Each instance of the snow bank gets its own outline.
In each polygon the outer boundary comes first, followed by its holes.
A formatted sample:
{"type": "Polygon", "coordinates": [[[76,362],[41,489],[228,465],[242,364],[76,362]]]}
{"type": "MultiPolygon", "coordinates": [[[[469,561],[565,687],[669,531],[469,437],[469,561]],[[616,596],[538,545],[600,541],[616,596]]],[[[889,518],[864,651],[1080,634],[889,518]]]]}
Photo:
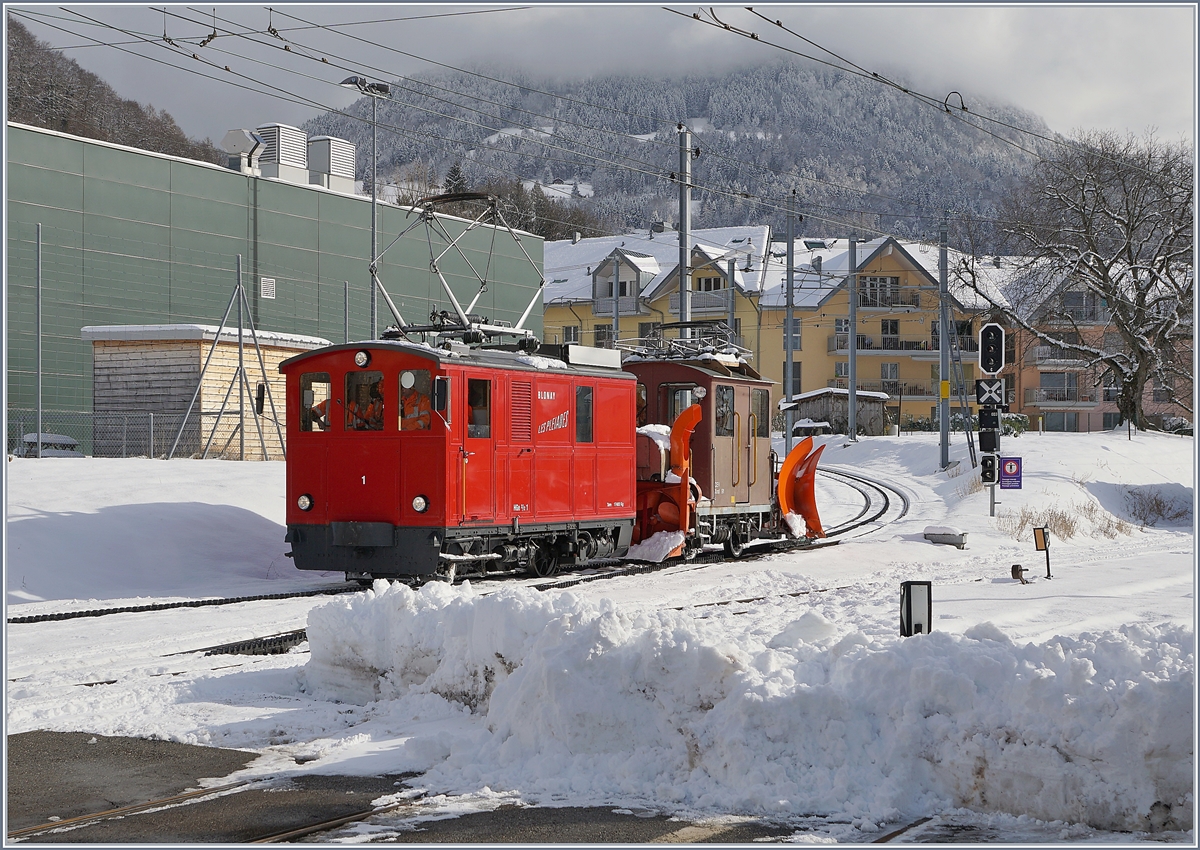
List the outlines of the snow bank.
{"type": "Polygon", "coordinates": [[[731,621],[695,609],[634,611],[614,602],[512,588],[484,597],[469,586],[428,585],[420,591],[377,581],[374,590],[312,610],[308,630],[312,656],[305,673],[311,694],[353,702],[431,699],[466,706],[479,721],[471,731],[429,748],[431,763],[423,781],[450,791],[515,788],[529,799],[642,799],[653,803],[760,813],[817,813],[846,816],[867,832],[880,822],[961,805],[1114,829],[1191,828],[1193,658],[1191,629],[1142,626],[1018,646],[988,623],[957,636],[939,632],[905,639],[843,631],[818,613],[800,608],[785,629],[731,628],[731,621]]]}

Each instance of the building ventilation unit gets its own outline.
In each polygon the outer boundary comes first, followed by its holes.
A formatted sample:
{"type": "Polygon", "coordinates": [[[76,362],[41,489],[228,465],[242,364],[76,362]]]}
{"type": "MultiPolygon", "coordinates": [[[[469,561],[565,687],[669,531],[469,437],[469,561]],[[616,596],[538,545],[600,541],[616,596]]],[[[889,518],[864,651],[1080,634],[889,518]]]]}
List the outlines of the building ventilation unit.
{"type": "Polygon", "coordinates": [[[244,129],[235,129],[228,132],[221,143],[228,156],[227,164],[230,169],[252,176],[260,176],[259,161],[265,147],[265,141],[256,134],[244,129]]]}
{"type": "Polygon", "coordinates": [[[254,132],[264,140],[264,150],[260,159],[261,176],[280,179],[289,182],[307,185],[309,181],[307,135],[300,129],[282,124],[274,123],[258,127],[254,132]]]}
{"type": "Polygon", "coordinates": [[[328,136],[320,136],[307,140],[307,157],[310,170],[309,182],[336,191],[353,194],[355,173],[355,148],[353,144],[345,140],[328,136]]]}

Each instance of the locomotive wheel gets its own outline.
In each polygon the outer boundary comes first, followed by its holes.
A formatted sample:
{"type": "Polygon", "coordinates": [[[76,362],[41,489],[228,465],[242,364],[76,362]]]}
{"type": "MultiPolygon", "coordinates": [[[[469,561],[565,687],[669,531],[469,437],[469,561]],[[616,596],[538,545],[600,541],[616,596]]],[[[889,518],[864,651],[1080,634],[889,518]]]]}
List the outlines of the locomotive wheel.
{"type": "Polygon", "coordinates": [[[537,577],[546,578],[554,575],[558,569],[557,559],[551,554],[546,546],[535,546],[531,554],[528,565],[528,571],[537,577]]]}
{"type": "Polygon", "coordinates": [[[736,531],[732,531],[724,543],[724,550],[726,555],[732,558],[739,558],[745,550],[745,541],[741,535],[736,531]]]}
{"type": "Polygon", "coordinates": [[[439,569],[435,579],[445,581],[450,584],[454,583],[457,573],[457,564],[453,562],[449,562],[444,566],[439,569]]]}

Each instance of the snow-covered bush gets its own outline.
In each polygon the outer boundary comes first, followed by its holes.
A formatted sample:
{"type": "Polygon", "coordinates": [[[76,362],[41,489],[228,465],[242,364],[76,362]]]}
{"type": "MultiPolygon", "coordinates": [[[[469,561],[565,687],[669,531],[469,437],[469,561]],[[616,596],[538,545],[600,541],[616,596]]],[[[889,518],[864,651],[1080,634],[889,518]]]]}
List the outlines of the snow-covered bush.
{"type": "Polygon", "coordinates": [[[1131,517],[1144,526],[1154,526],[1161,522],[1176,523],[1187,519],[1191,514],[1192,509],[1189,502],[1181,498],[1177,498],[1155,486],[1143,486],[1139,487],[1127,486],[1124,490],[1125,505],[1131,517]]]}

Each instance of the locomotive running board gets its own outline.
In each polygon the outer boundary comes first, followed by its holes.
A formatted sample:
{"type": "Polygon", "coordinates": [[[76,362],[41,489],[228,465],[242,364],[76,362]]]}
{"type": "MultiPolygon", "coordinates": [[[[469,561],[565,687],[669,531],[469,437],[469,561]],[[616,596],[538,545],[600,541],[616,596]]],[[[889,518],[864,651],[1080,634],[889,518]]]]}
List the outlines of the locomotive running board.
{"type": "Polygon", "coordinates": [[[806,526],[805,538],[822,538],[826,536],[820,521],[815,498],[815,474],[818,460],[824,449],[824,445],[813,451],[812,436],[807,436],[788,455],[782,465],[777,482],[777,496],[781,515],[797,514],[803,518],[806,526]]]}

